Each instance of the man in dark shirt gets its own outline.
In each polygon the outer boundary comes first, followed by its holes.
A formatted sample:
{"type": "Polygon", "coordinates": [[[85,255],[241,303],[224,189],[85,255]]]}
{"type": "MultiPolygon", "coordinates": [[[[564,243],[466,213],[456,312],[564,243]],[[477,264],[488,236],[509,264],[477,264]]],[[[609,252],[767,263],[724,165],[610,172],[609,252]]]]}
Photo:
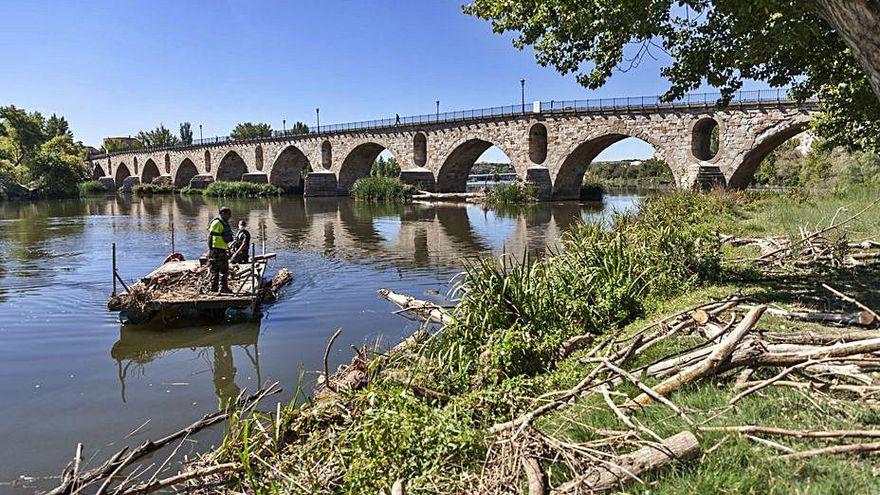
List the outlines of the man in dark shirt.
{"type": "Polygon", "coordinates": [[[247,263],[249,260],[249,254],[251,239],[251,235],[246,228],[246,220],[241,220],[238,225],[239,229],[236,233],[234,240],[230,248],[231,258],[231,263],[247,263]]]}

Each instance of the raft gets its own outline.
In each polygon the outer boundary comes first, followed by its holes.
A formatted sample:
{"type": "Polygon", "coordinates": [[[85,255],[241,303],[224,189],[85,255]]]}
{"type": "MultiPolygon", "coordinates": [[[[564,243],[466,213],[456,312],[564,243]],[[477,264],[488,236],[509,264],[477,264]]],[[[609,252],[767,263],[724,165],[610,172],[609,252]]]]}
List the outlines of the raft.
{"type": "Polygon", "coordinates": [[[228,284],[232,293],[218,294],[209,292],[210,282],[209,269],[205,260],[183,260],[181,256],[171,256],[160,266],[129,287],[122,293],[111,297],[108,303],[108,310],[119,312],[120,323],[143,324],[153,321],[161,315],[164,323],[182,319],[189,321],[196,319],[223,320],[234,322],[258,318],[261,303],[275,300],[277,291],[292,280],[288,270],[282,269],[268,282],[264,277],[269,261],[275,258],[274,252],[253,257],[253,262],[237,264],[230,263],[228,284]]]}

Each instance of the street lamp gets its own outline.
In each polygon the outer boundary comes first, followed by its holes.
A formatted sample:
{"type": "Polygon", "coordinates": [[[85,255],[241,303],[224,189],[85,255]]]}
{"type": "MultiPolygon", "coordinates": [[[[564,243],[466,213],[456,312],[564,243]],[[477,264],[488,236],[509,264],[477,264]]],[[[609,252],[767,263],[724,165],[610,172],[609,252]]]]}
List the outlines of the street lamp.
{"type": "Polygon", "coordinates": [[[436,118],[439,122],[439,112],[440,102],[438,99],[436,102],[436,118]]]}
{"type": "Polygon", "coordinates": [[[525,79],[521,79],[521,93],[522,111],[523,115],[525,112],[525,102],[524,93],[525,79]]]}
{"type": "Polygon", "coordinates": [[[204,140],[203,137],[202,128],[202,124],[199,124],[200,138],[200,144],[203,144],[204,140]]]}
{"type": "Polygon", "coordinates": [[[316,108],[316,112],[317,128],[317,132],[320,132],[320,112],[319,108],[316,108]]]}
{"type": "Polygon", "coordinates": [[[283,119],[283,135],[287,136],[286,135],[286,119],[283,119]]]}

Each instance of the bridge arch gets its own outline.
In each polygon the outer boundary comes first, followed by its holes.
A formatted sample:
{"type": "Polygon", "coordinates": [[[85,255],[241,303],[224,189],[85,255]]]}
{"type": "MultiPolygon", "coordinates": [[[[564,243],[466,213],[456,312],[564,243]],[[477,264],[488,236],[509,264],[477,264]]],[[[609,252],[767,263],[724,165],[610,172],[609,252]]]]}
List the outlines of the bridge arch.
{"type": "Polygon", "coordinates": [[[787,122],[779,125],[769,133],[765,132],[762,138],[758,139],[752,148],[744,154],[741,160],[733,165],[732,172],[727,180],[729,189],[744,189],[750,184],[761,162],[772,152],[786,141],[806,130],[809,124],[809,119],[805,118],[798,120],[787,122]]]}
{"type": "Polygon", "coordinates": [[[192,178],[198,174],[197,168],[190,158],[185,158],[177,168],[174,178],[174,186],[180,188],[185,187],[189,185],[192,178]]]}
{"type": "Polygon", "coordinates": [[[99,163],[95,163],[92,169],[91,175],[91,179],[95,180],[100,178],[106,176],[105,172],[103,168],[99,163]]]}
{"type": "Polygon", "coordinates": [[[122,186],[125,179],[131,176],[131,173],[128,167],[125,163],[119,163],[114,177],[115,184],[117,188],[122,186]]]}
{"type": "Polygon", "coordinates": [[[222,158],[217,168],[216,177],[217,181],[240,181],[243,175],[249,171],[243,159],[236,151],[230,150],[222,158]]]}
{"type": "Polygon", "coordinates": [[[424,167],[427,161],[427,138],[424,132],[417,132],[413,138],[413,161],[416,167],[424,167]]]}
{"type": "Polygon", "coordinates": [[[465,192],[467,187],[467,180],[471,170],[477,161],[486,151],[495,146],[511,161],[511,165],[518,175],[522,176],[522,171],[513,161],[513,154],[484,137],[470,137],[458,141],[445,156],[436,176],[436,189],[440,192],[465,192]]]}
{"type": "MultiPolygon", "coordinates": [[[[628,138],[636,138],[654,147],[655,153],[661,150],[658,144],[649,136],[639,133],[611,132],[592,137],[584,141],[577,143],[564,154],[553,181],[553,188],[552,197],[556,199],[578,199],[585,174],[589,167],[602,152],[616,143],[628,138]]],[[[679,181],[675,170],[671,171],[676,183],[679,181]]]]}
{"type": "Polygon", "coordinates": [[[304,153],[297,146],[291,145],[283,149],[276,158],[269,171],[269,182],[281,188],[287,192],[301,191],[303,186],[303,178],[311,166],[310,162],[304,153]]]}
{"type": "Polygon", "coordinates": [[[255,156],[255,166],[257,171],[262,171],[264,166],[264,157],[263,150],[262,146],[258,144],[256,147],[254,152],[255,156]]]}
{"type": "Polygon", "coordinates": [[[141,183],[147,184],[152,183],[153,179],[154,179],[160,176],[159,170],[155,162],[151,159],[147,159],[147,160],[144,164],[143,169],[141,173],[141,183]]]}
{"type": "Polygon", "coordinates": [[[350,192],[353,185],[358,179],[369,176],[373,165],[383,151],[388,150],[396,159],[399,155],[394,150],[387,146],[374,141],[365,141],[353,147],[346,155],[339,169],[337,186],[339,190],[346,192],[350,192]]]}
{"type": "Polygon", "coordinates": [[[545,125],[539,122],[534,124],[530,127],[528,140],[529,150],[529,157],[532,163],[539,165],[543,163],[546,160],[548,148],[548,138],[547,129],[545,125]]]}
{"type": "Polygon", "coordinates": [[[321,164],[323,168],[327,170],[331,169],[332,165],[332,146],[330,140],[325,140],[321,146],[321,164]]]}

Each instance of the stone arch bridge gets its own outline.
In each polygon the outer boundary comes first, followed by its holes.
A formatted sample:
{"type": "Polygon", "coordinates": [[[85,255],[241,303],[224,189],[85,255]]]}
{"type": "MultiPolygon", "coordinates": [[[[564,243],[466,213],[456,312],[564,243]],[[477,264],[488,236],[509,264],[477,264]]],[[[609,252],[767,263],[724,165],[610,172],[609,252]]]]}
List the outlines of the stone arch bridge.
{"type": "Polygon", "coordinates": [[[542,199],[577,199],[585,171],[604,148],[627,137],[637,137],[653,145],[656,157],[668,163],[678,187],[718,183],[731,188],[745,188],[763,158],[786,140],[803,131],[818,108],[815,101],[799,102],[783,98],[778,90],[741,93],[724,109],[715,106],[718,95],[690,95],[679,101],[664,103],[655,97],[545,102],[324,127],[302,134],[276,133],[271,137],[242,141],[220,138],[205,139],[192,145],[118,152],[88,157],[93,176],[118,187],[151,182],[202,187],[212,181],[244,180],[273,183],[291,192],[303,192],[307,196],[347,195],[356,180],[369,174],[371,165],[383,150],[389,150],[401,165],[401,180],[435,192],[464,192],[468,175],[477,158],[493,144],[506,154],[519,178],[535,185],[542,199]],[[717,152],[711,142],[717,126],[717,152]]]}

